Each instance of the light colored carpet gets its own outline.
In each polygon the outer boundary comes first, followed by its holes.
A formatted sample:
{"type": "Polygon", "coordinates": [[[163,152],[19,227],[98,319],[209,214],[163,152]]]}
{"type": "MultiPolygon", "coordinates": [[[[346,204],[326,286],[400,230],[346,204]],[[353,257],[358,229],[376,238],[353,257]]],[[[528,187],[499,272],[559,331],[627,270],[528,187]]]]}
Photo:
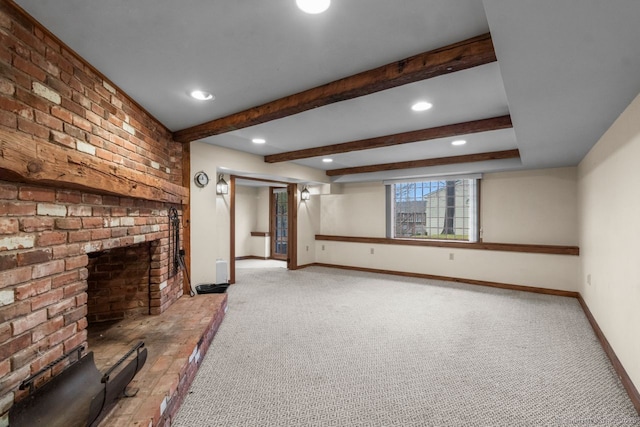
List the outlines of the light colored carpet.
{"type": "Polygon", "coordinates": [[[238,271],[238,283],[229,289],[229,311],[172,426],[570,426],[640,426],[640,420],[584,315],[576,299],[441,282],[314,267],[294,272],[281,269],[238,271]]]}
{"type": "Polygon", "coordinates": [[[236,260],[236,269],[256,269],[279,268],[287,268],[287,264],[286,261],[283,261],[271,259],[264,260],[250,259],[244,260],[236,260]]]}

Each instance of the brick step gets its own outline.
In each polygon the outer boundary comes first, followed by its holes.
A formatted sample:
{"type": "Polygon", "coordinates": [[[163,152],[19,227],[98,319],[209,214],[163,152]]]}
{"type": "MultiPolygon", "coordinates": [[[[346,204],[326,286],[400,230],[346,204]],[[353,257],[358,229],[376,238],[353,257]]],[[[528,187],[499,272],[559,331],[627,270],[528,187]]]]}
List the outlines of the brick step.
{"type": "Polygon", "coordinates": [[[148,350],[148,358],[146,364],[129,385],[140,389],[135,397],[121,399],[110,413],[101,423],[100,427],[117,426],[169,426],[180,406],[207,350],[224,317],[227,300],[227,294],[209,294],[192,297],[184,296],[159,316],[138,316],[120,321],[90,326],[88,339],[89,350],[94,351],[95,362],[99,370],[103,371],[112,365],[135,343],[142,340],[148,350]]]}

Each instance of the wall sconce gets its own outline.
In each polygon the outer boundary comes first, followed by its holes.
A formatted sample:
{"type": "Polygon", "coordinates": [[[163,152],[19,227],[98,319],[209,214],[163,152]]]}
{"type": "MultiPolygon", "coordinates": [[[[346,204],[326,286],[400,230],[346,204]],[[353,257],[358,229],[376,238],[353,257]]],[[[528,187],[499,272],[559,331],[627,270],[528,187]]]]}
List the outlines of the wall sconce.
{"type": "Polygon", "coordinates": [[[301,200],[304,201],[310,200],[310,193],[306,185],[301,192],[301,200]]]}
{"type": "Polygon", "coordinates": [[[229,187],[227,183],[223,178],[223,174],[219,174],[219,178],[216,185],[216,194],[220,195],[224,195],[228,194],[228,191],[229,187]]]}

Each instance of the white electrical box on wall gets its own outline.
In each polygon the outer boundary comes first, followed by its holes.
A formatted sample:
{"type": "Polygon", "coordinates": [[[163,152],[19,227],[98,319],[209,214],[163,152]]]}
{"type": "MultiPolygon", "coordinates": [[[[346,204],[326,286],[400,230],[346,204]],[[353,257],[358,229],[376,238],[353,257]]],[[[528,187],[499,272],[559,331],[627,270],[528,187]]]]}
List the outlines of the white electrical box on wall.
{"type": "Polygon", "coordinates": [[[227,271],[228,269],[226,260],[221,259],[217,259],[216,262],[216,280],[215,284],[223,284],[228,283],[227,275],[227,271]]]}

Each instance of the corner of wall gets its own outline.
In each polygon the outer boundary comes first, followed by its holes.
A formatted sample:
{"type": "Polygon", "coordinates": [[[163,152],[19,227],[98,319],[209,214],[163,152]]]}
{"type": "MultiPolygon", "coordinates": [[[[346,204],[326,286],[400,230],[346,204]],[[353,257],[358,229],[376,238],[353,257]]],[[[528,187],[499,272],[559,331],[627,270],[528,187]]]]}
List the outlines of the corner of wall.
{"type": "Polygon", "coordinates": [[[637,283],[640,278],[640,267],[635,256],[637,252],[637,242],[640,238],[640,228],[636,227],[640,203],[636,196],[640,179],[640,170],[636,164],[640,154],[640,94],[618,118],[585,157],[578,167],[579,242],[581,250],[580,292],[586,304],[636,387],[640,387],[640,350],[636,337],[640,336],[640,312],[637,307],[638,295],[637,283]]]}

